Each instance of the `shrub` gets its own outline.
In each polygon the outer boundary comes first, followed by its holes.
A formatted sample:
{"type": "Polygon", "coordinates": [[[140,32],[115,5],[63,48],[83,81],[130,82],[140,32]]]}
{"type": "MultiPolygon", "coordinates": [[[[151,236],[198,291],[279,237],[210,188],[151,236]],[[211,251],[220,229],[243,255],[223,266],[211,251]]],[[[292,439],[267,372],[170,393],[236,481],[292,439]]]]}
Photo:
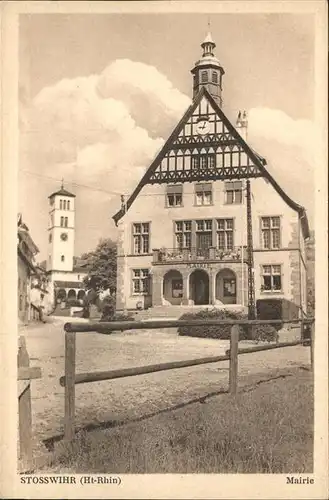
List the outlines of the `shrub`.
{"type": "MultiPolygon", "coordinates": [[[[203,310],[196,313],[187,313],[182,315],[179,319],[182,320],[205,320],[205,325],[188,327],[183,326],[178,328],[178,334],[182,336],[188,336],[206,338],[212,338],[226,340],[230,339],[231,331],[231,325],[227,325],[211,326],[206,324],[207,320],[213,319],[224,320],[240,320],[247,319],[246,314],[242,312],[225,310],[226,309],[212,309],[210,310],[203,310]]],[[[239,340],[246,340],[249,336],[248,329],[243,327],[239,327],[240,329],[239,340]]]]}
{"type": "Polygon", "coordinates": [[[270,324],[266,324],[262,325],[253,325],[250,330],[251,330],[250,335],[252,339],[256,341],[269,342],[278,341],[278,335],[277,328],[270,324]]]}
{"type": "Polygon", "coordinates": [[[104,307],[102,316],[100,320],[101,322],[122,321],[134,321],[135,319],[134,315],[127,313],[128,314],[120,313],[116,313],[113,307],[107,306],[109,307],[104,307]]]}

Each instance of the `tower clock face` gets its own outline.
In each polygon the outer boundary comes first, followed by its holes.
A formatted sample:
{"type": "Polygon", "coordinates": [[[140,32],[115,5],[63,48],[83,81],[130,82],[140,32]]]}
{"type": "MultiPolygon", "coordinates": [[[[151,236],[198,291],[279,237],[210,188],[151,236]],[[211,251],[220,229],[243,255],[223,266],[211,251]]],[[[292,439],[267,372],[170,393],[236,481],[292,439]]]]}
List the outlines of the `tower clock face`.
{"type": "Polygon", "coordinates": [[[62,241],[66,241],[68,237],[67,233],[61,233],[60,237],[62,241]]]}
{"type": "Polygon", "coordinates": [[[200,135],[205,135],[209,133],[210,129],[210,124],[208,120],[206,119],[200,119],[196,124],[196,132],[200,135]]]}

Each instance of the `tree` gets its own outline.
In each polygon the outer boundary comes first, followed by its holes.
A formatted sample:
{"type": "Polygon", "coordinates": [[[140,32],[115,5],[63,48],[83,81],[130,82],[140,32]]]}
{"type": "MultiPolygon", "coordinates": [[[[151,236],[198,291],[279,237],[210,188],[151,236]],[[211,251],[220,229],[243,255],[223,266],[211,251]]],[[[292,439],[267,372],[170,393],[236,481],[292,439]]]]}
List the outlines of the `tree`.
{"type": "Polygon", "coordinates": [[[110,239],[101,239],[94,251],[87,253],[82,256],[87,262],[88,274],[84,280],[84,284],[87,288],[97,292],[102,289],[110,289],[111,293],[115,293],[116,289],[116,272],[117,268],[116,257],[117,254],[116,249],[116,244],[110,239]]]}

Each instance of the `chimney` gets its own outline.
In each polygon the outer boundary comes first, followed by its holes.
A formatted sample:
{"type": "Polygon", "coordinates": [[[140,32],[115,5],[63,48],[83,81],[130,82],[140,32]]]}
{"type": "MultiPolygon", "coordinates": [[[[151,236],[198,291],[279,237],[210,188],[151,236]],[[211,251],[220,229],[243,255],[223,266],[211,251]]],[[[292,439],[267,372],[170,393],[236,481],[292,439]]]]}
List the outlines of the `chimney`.
{"type": "Polygon", "coordinates": [[[248,141],[247,140],[248,120],[246,111],[243,111],[243,114],[239,111],[236,123],[236,128],[238,132],[244,141],[248,141]]]}

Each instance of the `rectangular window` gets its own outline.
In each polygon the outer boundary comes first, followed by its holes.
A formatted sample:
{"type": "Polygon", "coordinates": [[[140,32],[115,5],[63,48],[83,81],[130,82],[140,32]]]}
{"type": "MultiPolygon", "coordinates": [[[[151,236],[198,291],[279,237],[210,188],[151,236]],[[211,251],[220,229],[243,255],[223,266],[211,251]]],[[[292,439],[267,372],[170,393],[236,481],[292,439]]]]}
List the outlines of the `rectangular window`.
{"type": "Polygon", "coordinates": [[[166,201],[166,206],[169,207],[178,207],[182,206],[183,194],[183,186],[181,185],[169,185],[167,186],[166,201]]]}
{"type": "Polygon", "coordinates": [[[62,211],[63,205],[63,200],[60,200],[60,208],[62,211]]]}
{"type": "Polygon", "coordinates": [[[133,223],[133,254],[145,254],[149,253],[149,245],[150,227],[150,223],[133,223]]]}
{"type": "Polygon", "coordinates": [[[196,205],[201,206],[211,205],[212,203],[212,184],[210,183],[204,183],[200,184],[196,184],[195,187],[195,201],[196,205]]]}
{"type": "Polygon", "coordinates": [[[181,249],[185,248],[186,249],[190,249],[191,247],[191,240],[192,242],[191,235],[192,225],[191,221],[176,221],[175,224],[175,230],[176,248],[181,249]]]}
{"type": "Polygon", "coordinates": [[[217,244],[219,249],[224,250],[232,250],[234,246],[234,221],[231,217],[231,219],[217,219],[217,244]]]}
{"type": "Polygon", "coordinates": [[[150,279],[149,274],[149,269],[134,269],[133,271],[132,282],[132,289],[134,294],[148,294],[150,289],[149,284],[150,279]]]}
{"type": "Polygon", "coordinates": [[[65,217],[61,216],[60,221],[60,226],[63,227],[64,227],[64,218],[65,217]]]}
{"type": "Polygon", "coordinates": [[[66,210],[66,200],[63,200],[63,209],[66,210]]]}
{"type": "Polygon", "coordinates": [[[262,244],[263,249],[277,249],[281,247],[281,234],[280,221],[280,217],[276,216],[274,217],[262,217],[261,220],[262,244]]]}
{"type": "Polygon", "coordinates": [[[262,291],[282,291],[282,282],[281,265],[262,265],[262,285],[261,287],[262,291]]]}
{"type": "Polygon", "coordinates": [[[212,219],[207,220],[196,220],[196,243],[198,255],[207,256],[209,248],[212,247],[212,219]]]}
{"type": "Polygon", "coordinates": [[[243,199],[242,194],[243,185],[242,187],[242,181],[237,181],[233,182],[229,181],[231,182],[225,182],[225,196],[226,204],[241,204],[243,199]]]}
{"type": "Polygon", "coordinates": [[[68,217],[65,217],[65,227],[68,227],[68,217]]]}
{"type": "Polygon", "coordinates": [[[216,154],[205,154],[201,155],[193,155],[191,158],[191,166],[192,170],[197,170],[204,171],[214,169],[216,166],[216,154]]]}

